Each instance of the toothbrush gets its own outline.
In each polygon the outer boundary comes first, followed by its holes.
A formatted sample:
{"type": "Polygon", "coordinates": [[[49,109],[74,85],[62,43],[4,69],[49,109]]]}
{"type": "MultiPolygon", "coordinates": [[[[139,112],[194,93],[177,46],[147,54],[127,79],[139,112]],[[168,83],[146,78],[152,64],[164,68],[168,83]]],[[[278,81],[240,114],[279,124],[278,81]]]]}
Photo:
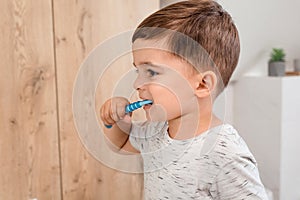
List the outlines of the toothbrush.
{"type": "MultiPolygon", "coordinates": [[[[150,100],[142,100],[144,101],[139,101],[129,104],[125,107],[125,113],[127,114],[134,111],[135,110],[136,110],[140,108],[145,105],[146,105],[154,103],[150,100]]],[[[106,128],[110,128],[113,126],[111,125],[105,125],[106,128]]]]}

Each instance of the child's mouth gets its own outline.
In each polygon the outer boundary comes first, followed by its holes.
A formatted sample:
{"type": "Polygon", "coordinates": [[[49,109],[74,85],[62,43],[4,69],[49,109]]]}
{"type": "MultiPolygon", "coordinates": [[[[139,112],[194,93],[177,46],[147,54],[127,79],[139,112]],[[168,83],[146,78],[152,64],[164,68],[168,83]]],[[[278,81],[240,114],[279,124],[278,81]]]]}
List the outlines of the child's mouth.
{"type": "Polygon", "coordinates": [[[148,100],[152,102],[148,104],[147,105],[146,103],[143,107],[144,110],[149,110],[152,105],[153,105],[153,101],[152,100],[148,100]]]}
{"type": "Polygon", "coordinates": [[[146,104],[148,105],[144,105],[143,108],[145,110],[151,109],[150,108],[152,104],[146,104]]]}

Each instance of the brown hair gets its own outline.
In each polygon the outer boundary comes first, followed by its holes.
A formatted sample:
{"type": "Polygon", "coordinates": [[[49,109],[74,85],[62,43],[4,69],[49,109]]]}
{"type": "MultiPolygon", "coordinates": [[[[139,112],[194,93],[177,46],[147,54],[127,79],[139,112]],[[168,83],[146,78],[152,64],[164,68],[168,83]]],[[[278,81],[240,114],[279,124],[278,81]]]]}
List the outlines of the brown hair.
{"type": "MultiPolygon", "coordinates": [[[[132,42],[139,38],[146,39],[154,39],[164,37],[164,31],[155,30],[151,31],[142,29],[148,27],[163,28],[160,30],[171,30],[182,33],[195,41],[205,50],[216,66],[223,81],[223,87],[226,87],[235,68],[238,62],[240,47],[239,38],[237,29],[233,22],[231,17],[217,2],[210,0],[192,0],[188,1],[184,1],[170,5],[154,13],[145,19],[137,28],[132,38],[132,42]]],[[[178,41],[178,37],[169,37],[169,49],[179,55],[188,55],[194,50],[188,45],[182,45],[182,41],[178,41]],[[180,53],[180,51],[185,51],[185,53],[180,53]]]]}

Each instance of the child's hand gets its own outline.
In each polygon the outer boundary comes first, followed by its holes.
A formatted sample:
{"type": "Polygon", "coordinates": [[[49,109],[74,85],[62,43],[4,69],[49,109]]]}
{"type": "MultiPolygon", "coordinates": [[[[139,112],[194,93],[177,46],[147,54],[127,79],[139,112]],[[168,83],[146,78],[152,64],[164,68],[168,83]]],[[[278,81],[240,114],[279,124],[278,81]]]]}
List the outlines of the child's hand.
{"type": "Polygon", "coordinates": [[[100,110],[100,113],[101,119],[104,123],[106,125],[112,125],[121,120],[125,122],[126,123],[131,123],[131,119],[130,114],[125,115],[125,107],[130,103],[126,98],[122,97],[113,97],[105,102],[102,106],[100,110]]]}

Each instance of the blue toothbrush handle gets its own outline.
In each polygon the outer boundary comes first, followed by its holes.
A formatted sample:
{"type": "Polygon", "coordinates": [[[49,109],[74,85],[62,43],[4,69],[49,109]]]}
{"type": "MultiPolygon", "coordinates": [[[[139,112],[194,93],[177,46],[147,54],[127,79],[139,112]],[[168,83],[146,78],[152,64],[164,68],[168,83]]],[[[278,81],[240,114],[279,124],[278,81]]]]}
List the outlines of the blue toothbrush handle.
{"type": "MultiPolygon", "coordinates": [[[[133,112],[133,111],[138,109],[145,105],[154,103],[150,100],[142,100],[144,101],[139,101],[129,104],[125,107],[125,113],[127,114],[133,112]]],[[[108,128],[112,128],[112,125],[106,125],[105,123],[105,127],[108,128]]]]}
{"type": "Polygon", "coordinates": [[[146,100],[142,101],[138,101],[130,104],[125,107],[125,113],[129,113],[134,111],[135,110],[140,108],[145,105],[150,104],[152,104],[152,101],[150,100],[146,100]]]}

